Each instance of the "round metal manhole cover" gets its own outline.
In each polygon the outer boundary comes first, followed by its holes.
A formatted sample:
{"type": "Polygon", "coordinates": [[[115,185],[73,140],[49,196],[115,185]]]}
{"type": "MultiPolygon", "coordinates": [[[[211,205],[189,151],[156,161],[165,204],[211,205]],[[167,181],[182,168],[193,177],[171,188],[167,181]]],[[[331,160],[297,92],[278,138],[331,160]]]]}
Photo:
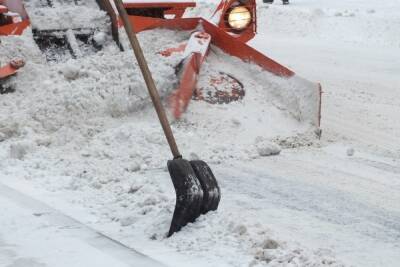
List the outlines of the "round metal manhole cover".
{"type": "Polygon", "coordinates": [[[194,97],[192,97],[196,100],[202,100],[212,104],[226,104],[243,99],[245,92],[243,84],[237,79],[231,75],[223,72],[219,72],[218,74],[209,76],[209,81],[205,86],[204,84],[195,90],[194,97]]]}

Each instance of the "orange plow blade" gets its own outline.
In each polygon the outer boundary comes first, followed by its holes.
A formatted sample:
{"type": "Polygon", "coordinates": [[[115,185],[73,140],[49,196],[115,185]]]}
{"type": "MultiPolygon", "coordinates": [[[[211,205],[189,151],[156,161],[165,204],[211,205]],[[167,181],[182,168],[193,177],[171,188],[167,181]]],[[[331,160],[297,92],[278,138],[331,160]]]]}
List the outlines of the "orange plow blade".
{"type": "MultiPolygon", "coordinates": [[[[175,30],[194,31],[203,31],[211,36],[211,44],[217,47],[227,54],[239,58],[245,62],[257,65],[266,71],[284,79],[290,80],[288,87],[277,93],[281,95],[299,95],[296,113],[301,113],[299,120],[306,120],[316,127],[320,128],[321,112],[321,97],[322,91],[320,85],[306,80],[298,76],[294,72],[270,58],[243,42],[237,40],[236,38],[217,26],[202,18],[188,18],[168,19],[146,18],[138,16],[129,16],[136,32],[153,29],[160,28],[175,30]]],[[[188,60],[186,60],[181,72],[180,81],[178,89],[173,92],[170,98],[172,103],[171,107],[174,117],[178,119],[189,105],[193,93],[196,89],[196,84],[199,74],[199,70],[204,59],[194,55],[188,60]]],[[[174,48],[169,51],[173,52],[174,48]]]]}
{"type": "Polygon", "coordinates": [[[26,28],[30,25],[30,22],[27,20],[25,20],[20,22],[4,25],[5,26],[0,26],[0,36],[15,35],[21,35],[26,28]]]}
{"type": "Polygon", "coordinates": [[[138,16],[129,16],[135,31],[138,32],[151,29],[162,28],[174,30],[196,30],[196,28],[201,29],[211,36],[211,43],[219,48],[229,55],[237,57],[246,62],[254,63],[266,70],[275,74],[276,75],[289,77],[294,75],[294,72],[276,62],[248,45],[238,40],[218,27],[204,19],[200,18],[184,18],[164,20],[166,19],[145,18],[138,16]]]}

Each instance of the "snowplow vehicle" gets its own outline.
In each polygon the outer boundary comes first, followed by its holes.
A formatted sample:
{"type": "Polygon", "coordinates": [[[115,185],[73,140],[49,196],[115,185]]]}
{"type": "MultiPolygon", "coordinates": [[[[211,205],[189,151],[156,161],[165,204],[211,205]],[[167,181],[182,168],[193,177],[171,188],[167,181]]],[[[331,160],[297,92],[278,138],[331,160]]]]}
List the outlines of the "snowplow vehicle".
{"type": "MultiPolygon", "coordinates": [[[[106,48],[110,40],[116,51],[115,55],[129,49],[124,38],[122,28],[129,24],[131,33],[139,33],[162,29],[172,30],[169,33],[184,32],[185,40],[180,40],[176,46],[162,47],[154,55],[168,61],[173,58],[176,81],[175,87],[168,90],[165,102],[170,115],[176,120],[181,119],[189,108],[191,101],[202,101],[212,105],[225,105],[235,102],[245,101],[249,94],[249,115],[243,119],[257,125],[261,122],[253,118],[251,112],[261,112],[262,105],[273,105],[271,109],[262,110],[272,118],[269,122],[273,122],[277,113],[282,111],[283,115],[277,119],[290,117],[289,123],[304,122],[304,128],[311,128],[315,133],[320,134],[321,107],[321,86],[300,77],[290,70],[247,44],[257,34],[257,15],[256,0],[222,0],[215,6],[215,10],[207,17],[197,17],[193,11],[196,7],[196,1],[182,0],[126,0],[122,2],[115,0],[95,0],[91,1],[75,0],[46,0],[40,1],[2,0],[0,7],[1,13],[0,36],[21,35],[28,29],[32,29],[32,40],[49,65],[75,60],[93,55],[106,48]],[[212,56],[218,54],[224,54],[217,60],[226,60],[225,65],[218,66],[212,56]],[[74,21],[73,16],[85,8],[85,18],[74,21]],[[217,70],[211,74],[203,69],[208,65],[214,65],[217,70]],[[254,98],[269,98],[260,102],[255,103],[254,98]],[[253,87],[252,80],[259,81],[257,89],[253,87]],[[242,68],[247,70],[245,75],[240,75],[242,68]],[[65,15],[64,8],[72,6],[65,15]],[[115,3],[120,3],[118,12],[115,3]],[[58,5],[63,8],[52,8],[58,5]]],[[[174,184],[177,194],[177,210],[181,208],[182,214],[175,213],[168,237],[185,225],[211,210],[217,210],[221,196],[218,184],[209,167],[202,161],[193,167],[186,161],[186,167],[179,169],[175,168],[175,175],[180,175],[188,169],[192,169],[187,177],[195,181],[197,190],[193,190],[188,183],[182,180],[174,184]],[[195,205],[188,205],[189,199],[197,199],[195,205]],[[203,175],[203,180],[192,177],[203,175]],[[198,194],[196,198],[192,197],[194,191],[198,194]],[[182,193],[179,187],[186,187],[182,193]]],[[[17,70],[23,71],[23,64],[14,63],[1,67],[0,85],[11,76],[18,75],[17,70]]],[[[182,157],[176,149],[172,162],[181,161],[182,157]]],[[[240,111],[241,105],[236,105],[237,115],[240,111]]],[[[211,111],[208,115],[213,118],[217,117],[211,111]]],[[[169,123],[165,118],[163,127],[169,123]]],[[[207,126],[215,122],[209,120],[207,126]]]]}
{"type": "Polygon", "coordinates": [[[296,76],[294,72],[271,59],[245,43],[255,37],[257,30],[257,19],[256,0],[222,0],[209,18],[197,17],[184,17],[185,10],[196,6],[196,1],[146,1],[126,0],[124,5],[130,17],[131,22],[136,32],[161,28],[176,30],[192,31],[190,39],[178,47],[165,49],[161,54],[168,57],[172,53],[182,53],[182,60],[177,72],[181,81],[169,98],[169,104],[174,117],[178,119],[187,108],[192,98],[206,100],[211,103],[228,103],[232,101],[242,99],[246,91],[241,82],[230,74],[221,72],[219,76],[210,79],[211,86],[224,84],[224,90],[218,90],[202,92],[196,86],[201,67],[212,45],[226,53],[247,62],[256,64],[264,70],[277,76],[288,79],[293,78],[303,80],[295,82],[293,87],[288,89],[292,92],[283,92],[283,94],[300,95],[308,99],[300,98],[296,100],[301,107],[302,119],[310,120],[317,129],[320,125],[321,103],[321,88],[319,84],[308,82],[296,76]],[[296,89],[296,84],[301,86],[296,89]]]}
{"type": "MultiPolygon", "coordinates": [[[[160,55],[167,57],[174,53],[180,54],[183,58],[176,70],[180,82],[168,99],[171,112],[175,118],[179,119],[187,108],[191,99],[204,100],[210,103],[226,103],[242,99],[246,93],[246,89],[241,82],[232,75],[223,71],[216,77],[210,77],[210,87],[219,88],[211,92],[196,87],[201,70],[201,66],[208,54],[211,46],[217,47],[227,54],[247,62],[257,65],[270,74],[287,79],[293,78],[292,86],[281,92],[277,92],[285,103],[285,98],[296,98],[287,101],[295,102],[295,112],[300,120],[308,120],[318,130],[320,126],[321,114],[321,88],[319,84],[307,81],[297,76],[294,72],[246,44],[257,35],[257,17],[256,0],[221,0],[214,11],[208,18],[186,16],[186,10],[196,8],[196,1],[184,0],[175,1],[167,0],[124,0],[124,6],[136,33],[160,28],[181,31],[192,31],[191,37],[185,42],[176,47],[165,48],[160,51],[160,55]]],[[[94,27],[68,28],[39,30],[33,27],[34,39],[49,61],[56,61],[64,58],[75,58],[90,51],[87,47],[94,47],[94,51],[101,50],[101,43],[97,43],[94,34],[98,30],[94,27]]],[[[0,36],[21,34],[30,24],[29,15],[25,9],[23,0],[1,0],[0,5],[0,36]]],[[[121,50],[123,49],[119,38],[119,30],[122,25],[121,21],[112,2],[108,0],[96,0],[99,8],[107,13],[111,22],[111,35],[121,50]]],[[[79,0],[50,0],[40,1],[41,5],[53,6],[56,1],[79,6],[84,4],[79,0]]]]}

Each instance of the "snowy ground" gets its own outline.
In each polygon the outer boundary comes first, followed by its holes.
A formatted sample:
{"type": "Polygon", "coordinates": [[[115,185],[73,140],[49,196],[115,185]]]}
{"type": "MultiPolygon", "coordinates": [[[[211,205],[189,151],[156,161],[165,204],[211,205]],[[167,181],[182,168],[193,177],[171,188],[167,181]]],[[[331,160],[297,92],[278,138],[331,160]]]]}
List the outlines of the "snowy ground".
{"type": "Polygon", "coordinates": [[[142,266],[163,266],[161,263],[154,261],[135,251],[123,246],[118,242],[103,235],[39,201],[3,185],[0,185],[0,205],[2,212],[2,224],[10,226],[9,231],[2,231],[0,238],[1,257],[0,262],[1,266],[10,266],[19,267],[30,266],[34,267],[47,266],[131,266],[136,264],[142,266]]]}
{"type": "MultiPolygon", "coordinates": [[[[262,103],[252,100],[264,92],[254,81],[254,95],[250,94],[245,102],[210,109],[203,103],[194,104],[182,122],[173,125],[178,139],[187,155],[194,158],[198,155],[210,162],[222,189],[223,197],[219,210],[202,217],[169,239],[165,238],[174,202],[174,192],[164,165],[169,155],[151,109],[138,110],[137,102],[142,101],[140,76],[133,77],[129,57],[121,54],[116,61],[101,55],[79,60],[79,79],[68,80],[69,74],[78,72],[67,63],[51,67],[43,75],[41,60],[33,50],[25,49],[33,59],[35,72],[20,73],[20,91],[10,95],[2,95],[0,121],[0,182],[43,202],[94,229],[170,266],[342,266],[397,266],[400,259],[400,123],[398,119],[400,110],[400,56],[400,23],[398,19],[399,0],[377,4],[373,1],[293,0],[291,6],[283,6],[278,2],[268,7],[259,3],[259,34],[250,44],[309,80],[321,82],[324,90],[323,109],[323,137],[319,142],[310,134],[307,127],[267,101],[262,103]],[[260,145],[271,139],[285,148],[278,157],[260,157],[257,152],[260,145]],[[98,71],[117,63],[121,72],[113,72],[111,67],[98,71]],[[33,86],[29,86],[36,75],[42,75],[33,86]],[[127,98],[121,97],[126,90],[132,93],[127,98]],[[259,113],[259,105],[265,105],[264,113],[259,113]],[[224,119],[212,119],[216,112],[224,119]],[[293,129],[303,133],[299,136],[293,135],[293,129]]],[[[37,238],[47,240],[54,229],[54,225],[41,216],[30,215],[29,206],[18,208],[13,197],[0,199],[2,214],[0,236],[0,263],[5,266],[25,266],[27,260],[32,266],[64,266],[53,262],[55,255],[47,255],[32,248],[56,246],[64,233],[52,238],[53,242],[34,242],[35,235],[29,235],[29,242],[24,241],[24,233],[37,232],[37,238]],[[13,235],[18,218],[33,222],[13,235]]],[[[173,67],[168,64],[155,75],[163,93],[173,86],[173,67]]],[[[89,260],[71,251],[78,263],[85,265],[89,260]]],[[[67,262],[69,254],[64,251],[56,255],[67,262]]],[[[245,67],[243,77],[255,69],[245,67]]],[[[145,38],[147,48],[155,39],[145,38]]],[[[94,254],[97,250],[79,242],[94,254]]],[[[166,46],[171,42],[168,38],[161,40],[166,46]]],[[[148,51],[150,62],[154,51],[148,51]]],[[[102,249],[107,260],[107,249],[102,249]]]]}

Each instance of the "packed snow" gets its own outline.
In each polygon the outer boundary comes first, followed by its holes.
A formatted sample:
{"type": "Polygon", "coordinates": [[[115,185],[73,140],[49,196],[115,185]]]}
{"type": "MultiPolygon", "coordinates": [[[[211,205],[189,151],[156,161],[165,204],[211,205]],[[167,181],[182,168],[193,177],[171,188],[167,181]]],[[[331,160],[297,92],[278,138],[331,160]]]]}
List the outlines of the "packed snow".
{"type": "MultiPolygon", "coordinates": [[[[210,164],[221,186],[222,200],[218,210],[202,216],[170,238],[166,238],[175,203],[175,194],[165,163],[171,156],[151,104],[142,78],[131,50],[121,52],[108,38],[105,15],[88,5],[77,19],[64,18],[70,29],[89,24],[99,30],[94,38],[106,43],[100,52],[57,63],[48,63],[34,42],[30,29],[18,37],[2,37],[0,45],[0,63],[16,57],[23,57],[28,64],[10,82],[16,86],[16,93],[0,95],[0,183],[41,201],[88,226],[116,240],[169,266],[396,266],[400,260],[400,164],[400,124],[398,118],[400,110],[400,57],[400,27],[397,12],[400,2],[393,0],[380,5],[371,0],[363,1],[293,0],[289,6],[282,6],[279,0],[271,6],[258,1],[258,34],[251,45],[309,80],[322,83],[324,94],[323,102],[322,139],[317,138],[314,113],[316,102],[299,92],[310,84],[298,76],[288,80],[276,77],[255,66],[231,57],[213,47],[202,69],[199,86],[207,86],[207,77],[223,70],[242,82],[247,92],[243,100],[223,105],[216,105],[194,100],[181,120],[172,122],[172,127],[184,156],[189,159],[203,159],[210,164]],[[294,87],[299,94],[290,95],[294,87]]],[[[28,229],[40,229],[47,237],[55,227],[29,217],[29,210],[14,208],[13,198],[2,198],[0,205],[7,214],[1,222],[0,239],[0,263],[5,266],[65,266],[54,263],[55,255],[46,255],[28,249],[36,243],[22,238],[28,229]],[[32,225],[16,229],[13,225],[20,217],[32,221],[32,225]],[[7,232],[16,231],[15,238],[7,232]]],[[[191,33],[155,30],[141,33],[139,37],[160,93],[164,99],[176,86],[175,66],[182,60],[179,53],[164,57],[159,54],[163,49],[176,46],[189,38],[191,33]]],[[[34,27],[57,25],[57,19],[53,22],[42,20],[41,12],[47,12],[46,8],[27,1],[28,10],[37,21],[34,27]]],[[[215,7],[214,1],[202,1],[188,14],[209,16],[215,7]]],[[[81,260],[76,256],[76,266],[88,266],[88,259],[81,260]]],[[[57,13],[66,7],[60,4],[48,12],[57,13]]],[[[68,257],[68,253],[60,253],[59,258],[68,257]]],[[[124,47],[128,46],[122,30],[124,47]]]]}

